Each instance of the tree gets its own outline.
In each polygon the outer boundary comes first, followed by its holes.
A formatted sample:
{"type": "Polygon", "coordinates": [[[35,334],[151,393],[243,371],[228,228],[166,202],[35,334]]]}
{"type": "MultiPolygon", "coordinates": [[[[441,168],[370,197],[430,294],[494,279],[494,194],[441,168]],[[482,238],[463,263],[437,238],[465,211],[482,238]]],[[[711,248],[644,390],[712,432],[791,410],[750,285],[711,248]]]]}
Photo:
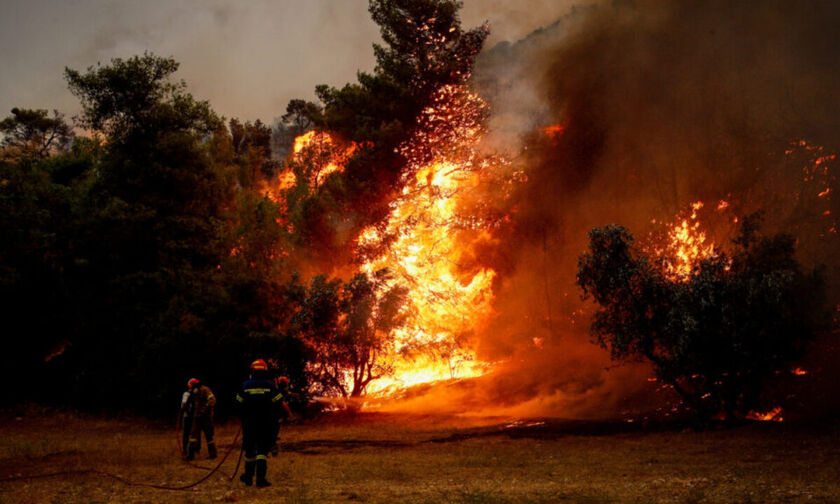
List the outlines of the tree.
{"type": "Polygon", "coordinates": [[[314,103],[299,99],[291,99],[287,106],[286,113],[281,117],[282,123],[291,128],[291,133],[295,136],[301,136],[314,126],[315,122],[320,115],[322,111],[320,106],[314,103]]]}
{"type": "Polygon", "coordinates": [[[4,157],[32,156],[43,157],[66,151],[73,137],[72,129],[57,110],[53,110],[53,116],[49,118],[47,110],[20,109],[16,107],[11,110],[12,115],[0,121],[0,132],[3,136],[0,146],[2,146],[4,157]]]}
{"type": "MultiPolygon", "coordinates": [[[[73,288],[83,307],[85,326],[73,336],[72,354],[78,375],[79,399],[94,407],[107,401],[88,391],[92,386],[105,396],[117,389],[134,392],[151,404],[164,391],[180,385],[183,362],[204,347],[209,360],[217,359],[218,322],[227,293],[218,267],[227,252],[218,228],[232,199],[232,179],[212,156],[213,137],[224,134],[222,123],[205,102],[197,101],[185,91],[185,84],[171,82],[171,75],[179,66],[171,59],[148,54],[117,60],[79,72],[67,68],[65,72],[71,91],[83,101],[82,125],[105,135],[106,141],[95,175],[83,199],[79,235],[74,245],[73,288]],[[120,355],[133,357],[128,361],[111,358],[120,355]],[[148,369],[159,370],[150,376],[148,369]]],[[[110,407],[137,405],[138,401],[117,402],[124,394],[114,394],[110,407]]]]}
{"type": "Polygon", "coordinates": [[[371,382],[389,374],[393,371],[383,359],[391,349],[392,333],[403,325],[405,319],[404,308],[406,292],[404,288],[390,284],[391,278],[387,270],[381,270],[369,275],[360,272],[344,284],[338,279],[328,281],[324,275],[314,277],[308,288],[299,290],[301,308],[295,316],[295,326],[302,340],[311,353],[309,368],[310,380],[323,394],[352,398],[361,397],[371,382]]]}
{"type": "Polygon", "coordinates": [[[234,162],[240,166],[240,183],[244,186],[249,186],[257,181],[274,175],[278,164],[272,160],[272,132],[270,127],[264,124],[258,119],[254,123],[248,122],[242,123],[234,118],[229,121],[229,128],[233,150],[234,162]]]}
{"type": "Polygon", "coordinates": [[[658,378],[673,387],[702,420],[723,412],[729,420],[742,417],[757,405],[764,381],[786,363],[799,357],[820,326],[824,297],[821,271],[803,272],[795,257],[795,239],[789,235],[759,236],[756,232],[756,218],[746,218],[730,254],[722,252],[697,264],[691,276],[683,281],[668,278],[657,263],[634,246],[632,236],[627,229],[615,225],[593,229],[589,234],[589,251],[579,258],[577,279],[585,298],[592,298],[598,307],[590,328],[594,341],[610,351],[614,360],[645,359],[651,362],[658,378]]]}
{"type": "Polygon", "coordinates": [[[387,46],[375,44],[374,49],[377,63],[376,74],[407,85],[411,95],[421,103],[443,85],[461,83],[470,75],[474,59],[482,47],[488,32],[486,26],[467,31],[462,31],[458,14],[463,2],[452,0],[371,0],[369,8],[372,18],[380,27],[380,33],[387,46]]]}
{"type": "Polygon", "coordinates": [[[373,73],[359,72],[357,83],[348,84],[340,89],[325,85],[316,86],[316,94],[323,105],[323,112],[313,119],[314,111],[307,109],[305,115],[318,127],[357,143],[361,147],[347,165],[343,176],[342,193],[334,196],[345,207],[343,213],[360,215],[360,228],[387,215],[387,197],[400,189],[401,177],[407,164],[397,148],[409,138],[417,126],[417,120],[422,110],[431,104],[435,93],[443,86],[466,83],[476,56],[481,49],[488,32],[485,26],[466,31],[461,28],[458,12],[462,3],[454,0],[370,0],[369,9],[373,19],[379,26],[385,45],[374,45],[376,64],[373,73]]]}
{"type": "Polygon", "coordinates": [[[90,66],[85,73],[68,68],[64,71],[71,92],[80,99],[83,107],[81,124],[90,129],[103,132],[110,140],[119,140],[140,132],[154,134],[153,127],[164,127],[167,131],[178,130],[210,135],[222,125],[205,101],[196,101],[186,90],[186,85],[183,81],[173,82],[169,78],[180,66],[174,59],[158,57],[150,53],[125,59],[114,58],[109,65],[90,66]]]}
{"type": "Polygon", "coordinates": [[[83,323],[80,307],[84,300],[73,287],[75,266],[83,259],[74,254],[78,242],[84,195],[95,170],[98,155],[90,149],[84,148],[87,142],[76,140],[70,152],[43,157],[37,155],[8,158],[0,161],[0,244],[0,312],[4,326],[4,350],[0,355],[0,381],[17,384],[0,392],[0,405],[12,401],[51,401],[61,396],[62,384],[70,382],[63,367],[73,332],[83,323]]]}

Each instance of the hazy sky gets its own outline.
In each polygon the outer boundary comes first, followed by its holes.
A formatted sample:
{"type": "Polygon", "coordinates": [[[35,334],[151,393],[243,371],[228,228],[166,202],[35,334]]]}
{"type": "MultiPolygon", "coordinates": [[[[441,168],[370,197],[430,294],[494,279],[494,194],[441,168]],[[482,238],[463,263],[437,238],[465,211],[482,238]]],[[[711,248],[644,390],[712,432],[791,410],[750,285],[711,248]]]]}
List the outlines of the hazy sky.
{"type": "MultiPolygon", "coordinates": [[[[295,97],[312,98],[315,84],[339,85],[354,80],[357,70],[371,70],[373,65],[371,44],[379,39],[378,28],[369,18],[366,0],[0,0],[0,118],[5,117],[13,106],[32,108],[56,108],[70,115],[79,111],[78,101],[68,92],[62,75],[65,66],[80,70],[115,57],[127,57],[147,50],[162,56],[172,56],[182,64],[177,76],[185,80],[195,97],[209,100],[216,111],[227,117],[270,120],[282,114],[288,100],[295,97]]],[[[462,12],[462,24],[468,28],[489,20],[492,32],[488,47],[502,40],[515,40],[561,16],[574,0],[465,0],[462,12]]]]}

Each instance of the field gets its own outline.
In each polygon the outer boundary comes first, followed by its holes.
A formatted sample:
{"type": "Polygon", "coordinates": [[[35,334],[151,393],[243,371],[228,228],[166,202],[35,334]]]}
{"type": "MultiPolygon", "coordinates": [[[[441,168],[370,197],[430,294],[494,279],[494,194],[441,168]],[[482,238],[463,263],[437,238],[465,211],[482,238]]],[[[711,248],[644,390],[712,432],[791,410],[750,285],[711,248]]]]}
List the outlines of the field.
{"type": "Polygon", "coordinates": [[[840,424],[800,425],[757,423],[731,429],[697,432],[666,426],[642,428],[632,424],[547,420],[514,422],[500,418],[468,419],[446,417],[364,414],[354,418],[336,417],[288,427],[281,432],[283,452],[269,459],[270,489],[247,488],[231,477],[239,455],[238,445],[231,444],[239,428],[235,421],[217,428],[220,455],[231,454],[204,483],[183,491],[155,489],[127,483],[146,483],[179,487],[203,478],[217,462],[199,459],[194,466],[181,461],[177,453],[175,428],[143,420],[109,419],[57,413],[1,416],[0,423],[0,487],[0,503],[195,503],[231,502],[252,503],[391,502],[438,503],[740,503],[803,503],[840,502],[840,424]],[[13,479],[45,473],[63,473],[52,477],[13,479]]]}

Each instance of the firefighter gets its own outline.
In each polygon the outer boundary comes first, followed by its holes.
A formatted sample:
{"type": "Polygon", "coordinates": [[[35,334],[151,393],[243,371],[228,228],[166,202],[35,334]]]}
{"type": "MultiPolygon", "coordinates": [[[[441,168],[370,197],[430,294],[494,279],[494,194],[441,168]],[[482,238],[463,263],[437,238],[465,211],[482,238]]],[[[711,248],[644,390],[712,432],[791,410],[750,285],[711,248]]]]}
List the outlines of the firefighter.
{"type": "Polygon", "coordinates": [[[195,378],[190,378],[187,383],[187,389],[183,394],[178,419],[178,427],[182,433],[182,439],[181,450],[184,457],[188,456],[189,442],[189,438],[191,431],[193,416],[193,403],[191,400],[191,389],[200,382],[195,378]]]}
{"type": "Polygon", "coordinates": [[[279,411],[280,414],[277,421],[274,425],[272,437],[272,444],[270,450],[271,456],[277,456],[279,452],[278,436],[281,422],[292,422],[295,418],[285,398],[299,397],[298,395],[289,391],[289,379],[285,376],[279,376],[275,378],[274,382],[278,392],[283,394],[284,398],[282,402],[282,411],[279,411]]]}
{"type": "Polygon", "coordinates": [[[201,433],[204,433],[208,449],[208,458],[213,459],[217,457],[217,452],[214,440],[214,411],[216,403],[216,399],[211,389],[195,380],[190,391],[190,400],[192,403],[193,415],[189,438],[189,447],[187,455],[187,460],[193,460],[195,456],[200,450],[200,443],[201,433]]]}
{"type": "Polygon", "coordinates": [[[278,421],[280,408],[288,408],[283,399],[284,395],[279,391],[270,377],[267,364],[263,359],[257,359],[250,366],[250,378],[242,384],[240,391],[235,396],[236,405],[242,426],[243,440],[243,448],[245,452],[245,465],[244,472],[239,479],[248,486],[252,485],[256,473],[256,486],[261,487],[266,487],[271,485],[266,479],[267,467],[267,455],[272,444],[275,427],[278,421]]]}

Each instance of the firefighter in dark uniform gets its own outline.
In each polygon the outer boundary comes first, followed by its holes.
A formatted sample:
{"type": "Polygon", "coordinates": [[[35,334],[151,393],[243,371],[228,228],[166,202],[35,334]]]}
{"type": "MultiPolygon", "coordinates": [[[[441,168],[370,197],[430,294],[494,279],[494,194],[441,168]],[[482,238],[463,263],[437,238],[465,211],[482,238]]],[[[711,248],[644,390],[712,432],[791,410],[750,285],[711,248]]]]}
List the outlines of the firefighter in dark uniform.
{"type": "Polygon", "coordinates": [[[187,390],[183,393],[178,420],[178,426],[182,433],[182,439],[181,450],[184,457],[188,456],[189,452],[189,438],[191,431],[193,416],[193,403],[191,400],[191,392],[194,386],[200,382],[195,378],[191,378],[187,383],[187,390]]]}
{"type": "Polygon", "coordinates": [[[209,387],[202,385],[196,380],[191,390],[190,399],[192,403],[193,415],[189,439],[189,448],[187,456],[187,460],[193,460],[195,456],[200,450],[200,441],[201,433],[203,432],[207,441],[208,453],[208,458],[213,459],[217,457],[217,452],[214,440],[214,411],[216,403],[216,399],[213,393],[209,387]]]}
{"type": "Polygon", "coordinates": [[[272,444],[280,409],[284,407],[283,394],[276,387],[274,381],[270,377],[267,364],[264,360],[259,359],[250,364],[251,374],[250,379],[244,382],[240,390],[235,396],[235,400],[242,426],[243,440],[243,447],[245,454],[245,465],[244,472],[239,479],[248,486],[252,485],[254,476],[256,473],[256,486],[265,487],[271,484],[266,480],[267,466],[267,455],[272,444]]]}

